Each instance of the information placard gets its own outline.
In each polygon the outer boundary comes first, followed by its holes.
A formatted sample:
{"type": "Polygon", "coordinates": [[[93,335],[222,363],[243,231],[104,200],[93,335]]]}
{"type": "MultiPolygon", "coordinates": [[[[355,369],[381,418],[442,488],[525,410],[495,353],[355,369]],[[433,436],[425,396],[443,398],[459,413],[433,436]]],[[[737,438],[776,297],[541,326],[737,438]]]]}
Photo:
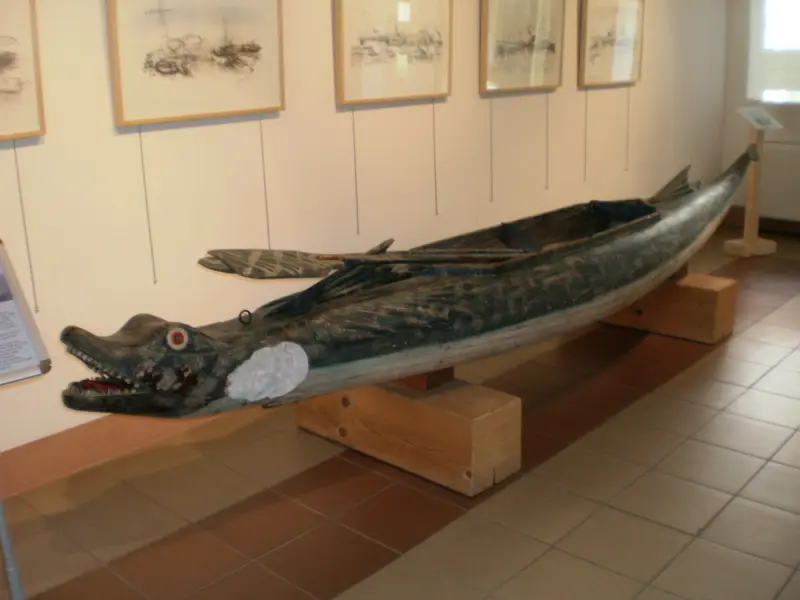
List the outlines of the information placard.
{"type": "Polygon", "coordinates": [[[762,105],[748,105],[740,108],[738,112],[756,129],[762,131],[771,131],[783,129],[783,125],[762,105]]]}
{"type": "Polygon", "coordinates": [[[34,377],[47,373],[51,367],[51,362],[32,313],[20,286],[4,243],[0,239],[0,386],[17,381],[34,377]]]}

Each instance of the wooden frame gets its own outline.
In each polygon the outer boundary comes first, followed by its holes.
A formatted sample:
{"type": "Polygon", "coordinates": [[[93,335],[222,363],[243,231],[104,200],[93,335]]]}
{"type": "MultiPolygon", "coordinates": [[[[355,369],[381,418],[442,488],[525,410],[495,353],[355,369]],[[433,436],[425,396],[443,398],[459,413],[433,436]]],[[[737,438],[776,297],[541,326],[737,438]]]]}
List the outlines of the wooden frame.
{"type": "MultiPolygon", "coordinates": [[[[335,0],[334,9],[335,33],[335,71],[337,104],[341,106],[355,106],[410,101],[443,99],[450,96],[452,91],[453,33],[453,0],[407,0],[401,3],[394,0],[335,0]],[[370,3],[377,5],[386,5],[386,7],[375,6],[386,9],[391,6],[398,10],[398,18],[401,5],[406,5],[409,11],[415,13],[420,6],[430,7],[436,2],[447,9],[446,34],[440,33],[442,39],[440,55],[446,63],[444,71],[445,83],[437,90],[435,84],[431,90],[402,92],[395,90],[356,97],[351,96],[347,89],[349,71],[347,59],[352,55],[347,48],[347,9],[356,4],[363,5],[370,3]]],[[[397,54],[393,57],[399,62],[401,56],[405,57],[402,68],[408,68],[409,64],[407,54],[397,54]]],[[[397,68],[394,72],[389,77],[397,80],[397,68]]],[[[374,51],[374,45],[369,49],[365,46],[367,52],[374,51]]],[[[394,26],[400,22],[399,17],[394,26]]]]}
{"type": "MultiPolygon", "coordinates": [[[[500,83],[493,86],[489,83],[492,75],[490,37],[492,26],[492,5],[503,5],[508,0],[481,0],[480,78],[479,86],[481,94],[496,94],[533,91],[553,91],[563,84],[564,45],[566,16],[566,0],[524,0],[532,7],[539,7],[545,4],[555,5],[553,17],[558,19],[556,40],[546,40],[550,45],[545,48],[537,48],[531,43],[531,53],[544,49],[545,57],[548,51],[554,52],[556,56],[557,77],[555,81],[545,82],[538,84],[530,82],[523,84],[514,82],[504,86],[500,83]],[[553,44],[555,48],[551,50],[553,44]]],[[[535,44],[535,40],[527,40],[519,39],[513,43],[517,45],[530,41],[535,44]]],[[[498,73],[495,80],[502,81],[502,73],[498,73]]],[[[533,57],[527,57],[528,64],[533,61],[533,57]]],[[[513,75],[508,73],[507,78],[512,79],[513,75]]],[[[520,31],[525,24],[519,24],[520,31]]],[[[539,37],[537,31],[536,40],[539,37]]]]}
{"type": "MultiPolygon", "coordinates": [[[[253,35],[236,44],[228,38],[228,24],[223,15],[223,0],[206,0],[202,3],[191,0],[145,0],[153,5],[152,10],[142,9],[142,0],[109,0],[108,27],[113,79],[115,123],[119,127],[273,113],[285,110],[284,44],[283,39],[283,0],[237,0],[252,10],[265,10],[264,20],[275,19],[274,36],[266,53],[263,45],[255,42],[255,36],[261,31],[255,19],[242,18],[241,27],[253,35]],[[208,9],[206,14],[218,9],[223,35],[220,46],[205,49],[206,38],[192,32],[166,39],[160,48],[152,48],[137,62],[126,63],[125,44],[133,45],[119,29],[124,6],[129,4],[127,16],[134,10],[164,15],[172,9],[163,8],[162,2],[187,5],[197,10],[208,9]],[[226,75],[231,82],[257,72],[255,63],[267,63],[260,69],[269,71],[257,85],[262,89],[250,92],[250,102],[236,97],[239,91],[230,91],[215,109],[212,97],[221,97],[219,81],[226,75]],[[136,102],[126,95],[125,86],[137,85],[149,87],[139,98],[139,108],[131,108],[136,102]],[[218,83],[208,83],[205,90],[194,74],[195,68],[216,79],[218,83]],[[182,76],[184,85],[191,83],[192,88],[177,94],[175,86],[157,88],[160,83],[179,83],[182,76]],[[142,108],[155,101],[165,102],[163,111],[142,108]],[[154,76],[169,80],[152,85],[154,76]],[[181,56],[175,48],[176,43],[181,45],[185,53],[181,56]],[[194,107],[183,109],[179,107],[181,101],[194,107]],[[190,49],[189,44],[195,44],[196,49],[190,49]],[[237,47],[232,52],[228,45],[237,47]],[[129,80],[139,78],[134,84],[129,80]],[[145,72],[148,67],[152,75],[145,72]]],[[[211,34],[219,37],[220,28],[211,34]]]]}
{"type": "Polygon", "coordinates": [[[26,103],[30,106],[18,106],[18,110],[4,110],[0,117],[0,141],[9,141],[43,136],[46,131],[46,126],[42,86],[36,0],[5,0],[2,14],[11,15],[11,8],[7,5],[12,2],[23,12],[26,6],[28,10],[26,22],[17,24],[23,29],[27,29],[28,39],[18,40],[14,30],[8,31],[8,23],[13,20],[7,16],[0,23],[0,41],[4,40],[11,50],[4,50],[4,46],[0,44],[0,53],[7,53],[9,64],[6,69],[12,74],[5,76],[0,71],[0,92],[7,91],[8,102],[26,103]],[[28,52],[28,64],[26,69],[25,60],[19,67],[15,64],[19,54],[14,50],[20,47],[28,52]],[[32,88],[31,93],[25,94],[26,87],[32,88]],[[19,98],[12,98],[12,94],[20,94],[19,98]],[[26,125],[27,121],[31,121],[30,126],[26,125]],[[4,90],[4,79],[7,90],[4,90]]]}
{"type": "Polygon", "coordinates": [[[645,0],[581,0],[579,60],[579,86],[583,88],[621,86],[635,85],[641,78],[644,36],[645,0]],[[633,50],[627,50],[625,44],[619,44],[619,39],[614,30],[619,22],[618,13],[622,8],[630,10],[636,8],[636,21],[632,38],[633,50]],[[594,62],[603,59],[604,53],[612,56],[603,63],[611,61],[606,70],[613,71],[615,60],[619,60],[615,53],[632,54],[632,64],[627,77],[615,78],[610,72],[608,77],[598,74],[604,70],[594,62]],[[603,25],[591,22],[594,18],[599,20],[601,11],[611,13],[616,19],[605,18],[603,25]],[[595,33],[603,30],[603,34],[595,33]]]}

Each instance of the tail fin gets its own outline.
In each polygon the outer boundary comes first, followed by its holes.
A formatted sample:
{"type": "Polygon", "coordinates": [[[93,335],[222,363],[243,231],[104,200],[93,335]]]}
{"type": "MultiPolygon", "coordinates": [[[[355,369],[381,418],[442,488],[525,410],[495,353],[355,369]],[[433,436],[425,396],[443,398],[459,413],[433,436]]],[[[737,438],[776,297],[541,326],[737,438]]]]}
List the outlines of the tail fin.
{"type": "Polygon", "coordinates": [[[653,197],[648,200],[648,203],[654,204],[682,196],[690,194],[697,190],[699,186],[697,182],[693,184],[689,182],[688,176],[691,166],[686,166],[661,189],[653,197]]]}

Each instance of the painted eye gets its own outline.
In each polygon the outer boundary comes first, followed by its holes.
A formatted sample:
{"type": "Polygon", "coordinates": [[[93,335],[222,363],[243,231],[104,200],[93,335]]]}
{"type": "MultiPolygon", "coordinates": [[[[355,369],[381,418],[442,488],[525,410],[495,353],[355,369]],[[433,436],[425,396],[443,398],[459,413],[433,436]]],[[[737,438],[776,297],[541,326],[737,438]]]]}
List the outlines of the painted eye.
{"type": "Polygon", "coordinates": [[[189,337],[187,332],[183,329],[178,328],[176,329],[172,329],[167,333],[166,340],[168,346],[172,349],[178,351],[182,350],[187,346],[189,337]]]}

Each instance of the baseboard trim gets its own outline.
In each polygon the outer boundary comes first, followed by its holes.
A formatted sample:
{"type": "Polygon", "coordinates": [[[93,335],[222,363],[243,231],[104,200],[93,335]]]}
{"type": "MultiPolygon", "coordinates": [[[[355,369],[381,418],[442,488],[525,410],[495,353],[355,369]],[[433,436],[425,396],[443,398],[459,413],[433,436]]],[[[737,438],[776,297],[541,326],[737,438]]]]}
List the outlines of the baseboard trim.
{"type": "MultiPolygon", "coordinates": [[[[800,236],[800,222],[796,221],[766,217],[759,218],[759,231],[761,232],[794,236],[800,236]]],[[[733,206],[728,213],[722,224],[722,227],[729,228],[742,228],[744,224],[744,207],[738,206],[733,206]]]]}

